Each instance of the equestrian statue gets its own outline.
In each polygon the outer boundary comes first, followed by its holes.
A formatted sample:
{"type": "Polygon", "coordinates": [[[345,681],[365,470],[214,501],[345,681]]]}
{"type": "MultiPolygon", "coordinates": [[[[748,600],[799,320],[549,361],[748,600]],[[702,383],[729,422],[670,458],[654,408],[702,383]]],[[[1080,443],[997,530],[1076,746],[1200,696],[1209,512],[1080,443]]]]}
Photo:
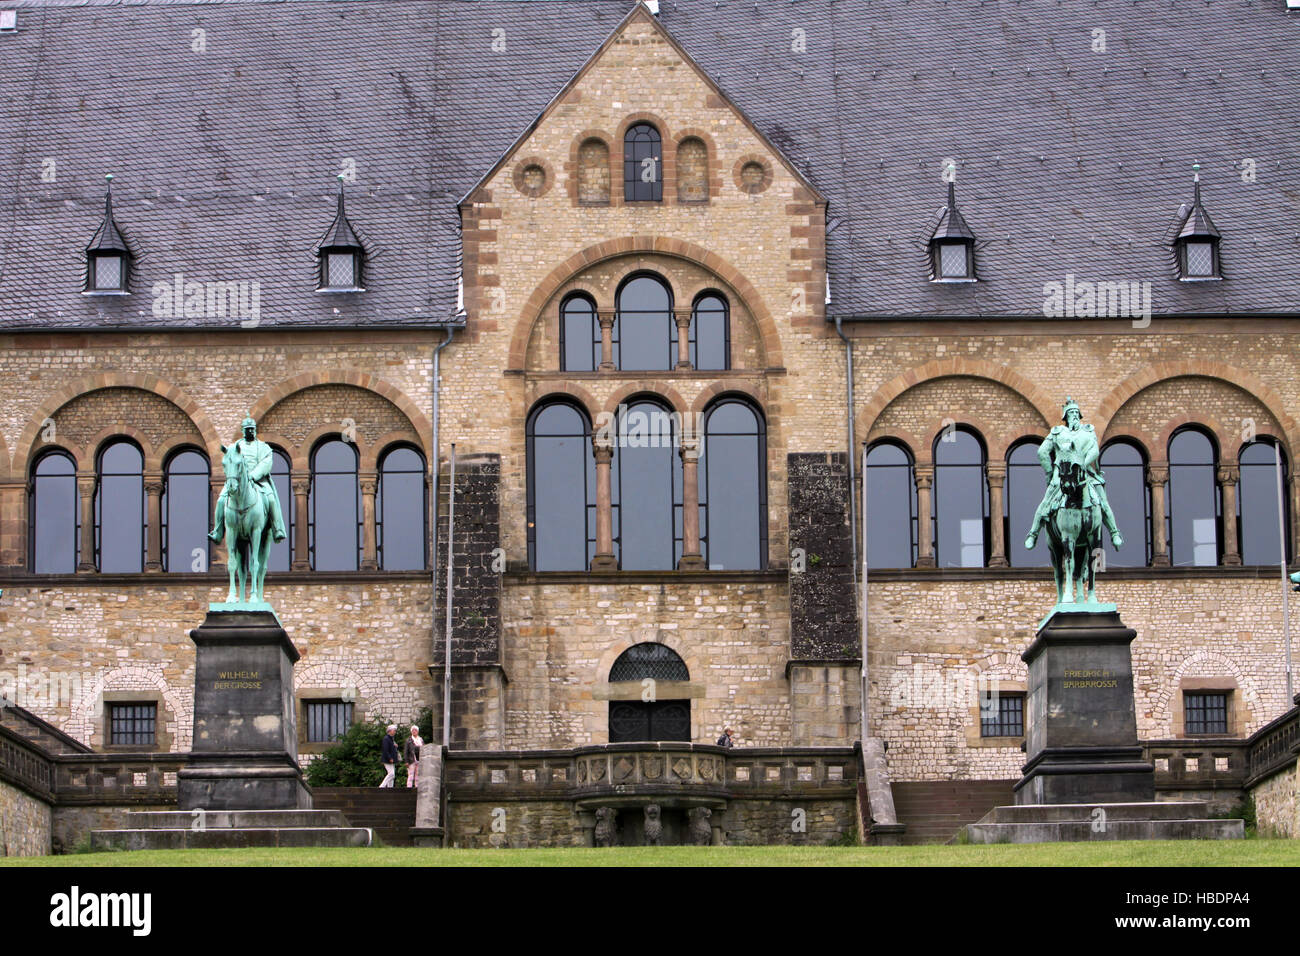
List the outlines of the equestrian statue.
{"type": "Polygon", "coordinates": [[[263,586],[272,543],[284,540],[286,533],[277,492],[272,481],[273,454],[269,445],[256,438],[256,422],[250,417],[243,420],[241,438],[228,447],[222,445],[222,464],[226,481],[215,507],[214,530],[208,535],[215,543],[225,539],[228,553],[229,587],[227,603],[264,602],[263,586]]]}
{"type": "Polygon", "coordinates": [[[1025,541],[1025,549],[1033,549],[1044,526],[1055,579],[1058,606],[1079,603],[1096,604],[1094,556],[1100,556],[1103,529],[1109,533],[1112,544],[1117,550],[1122,547],[1123,539],[1106,496],[1104,475],[1098,466],[1100,451],[1093,425],[1083,423],[1079,406],[1068,396],[1062,412],[1063,425],[1054,426],[1038,449],[1038,459],[1046,474],[1047,487],[1025,541]]]}

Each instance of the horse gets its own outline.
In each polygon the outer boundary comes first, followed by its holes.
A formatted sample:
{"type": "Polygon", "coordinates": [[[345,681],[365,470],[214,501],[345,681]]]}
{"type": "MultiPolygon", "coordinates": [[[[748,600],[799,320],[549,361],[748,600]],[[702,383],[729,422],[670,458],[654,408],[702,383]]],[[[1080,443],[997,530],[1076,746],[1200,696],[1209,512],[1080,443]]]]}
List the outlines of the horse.
{"type": "Polygon", "coordinates": [[[247,465],[236,445],[222,446],[222,464],[226,479],[225,527],[228,556],[229,586],[228,603],[238,603],[241,593],[248,602],[263,602],[263,588],[272,542],[268,508],[260,491],[248,474],[247,465]],[[246,568],[241,546],[248,543],[248,564],[246,568]]]}
{"type": "Polygon", "coordinates": [[[1095,501],[1085,507],[1083,501],[1086,484],[1086,471],[1078,462],[1062,462],[1059,468],[1060,486],[1064,499],[1060,507],[1051,513],[1047,522],[1048,546],[1054,569],[1058,605],[1076,603],[1076,596],[1081,603],[1096,602],[1095,573],[1092,556],[1101,545],[1102,518],[1100,505],[1095,501]]]}

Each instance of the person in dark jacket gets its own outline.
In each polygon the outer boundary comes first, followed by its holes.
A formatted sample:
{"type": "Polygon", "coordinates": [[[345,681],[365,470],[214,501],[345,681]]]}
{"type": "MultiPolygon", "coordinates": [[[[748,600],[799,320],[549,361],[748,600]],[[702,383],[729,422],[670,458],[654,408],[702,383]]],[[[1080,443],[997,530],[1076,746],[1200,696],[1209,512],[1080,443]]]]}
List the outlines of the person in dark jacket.
{"type": "Polygon", "coordinates": [[[726,748],[731,748],[735,745],[732,738],[733,734],[732,728],[726,727],[723,734],[717,741],[715,745],[726,748]]]}
{"type": "Polygon", "coordinates": [[[396,724],[390,724],[386,729],[386,733],[382,741],[381,749],[382,753],[381,758],[386,774],[380,785],[381,788],[390,788],[394,786],[396,765],[399,759],[399,754],[395,739],[397,728],[396,724]]]}

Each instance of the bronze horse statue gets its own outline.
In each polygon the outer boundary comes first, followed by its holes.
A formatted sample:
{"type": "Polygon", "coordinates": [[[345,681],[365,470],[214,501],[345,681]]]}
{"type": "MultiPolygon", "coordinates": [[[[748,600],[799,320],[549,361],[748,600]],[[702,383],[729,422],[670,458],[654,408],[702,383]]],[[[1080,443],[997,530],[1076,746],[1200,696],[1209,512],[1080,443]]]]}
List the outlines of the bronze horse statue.
{"type": "Polygon", "coordinates": [[[1099,502],[1094,500],[1085,506],[1086,477],[1084,467],[1076,461],[1062,461],[1058,469],[1060,489],[1064,499],[1060,507],[1053,512],[1046,524],[1048,548],[1051,555],[1057,592],[1057,604],[1096,603],[1094,553],[1101,548],[1102,514],[1099,502]]]}
{"type": "Polygon", "coordinates": [[[271,524],[265,500],[248,473],[247,463],[236,445],[222,446],[222,464],[226,479],[225,516],[225,538],[228,554],[229,588],[228,603],[241,601],[262,602],[264,582],[272,544],[271,524]]]}

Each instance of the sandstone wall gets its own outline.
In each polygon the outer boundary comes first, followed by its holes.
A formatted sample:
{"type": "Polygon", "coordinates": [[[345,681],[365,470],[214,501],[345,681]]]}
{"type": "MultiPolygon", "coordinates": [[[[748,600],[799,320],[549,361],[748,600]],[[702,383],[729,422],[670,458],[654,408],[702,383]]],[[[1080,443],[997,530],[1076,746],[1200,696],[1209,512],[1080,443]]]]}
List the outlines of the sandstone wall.
{"type": "Polygon", "coordinates": [[[0,856],[37,856],[50,854],[52,842],[51,807],[9,783],[0,780],[0,856]]]}

